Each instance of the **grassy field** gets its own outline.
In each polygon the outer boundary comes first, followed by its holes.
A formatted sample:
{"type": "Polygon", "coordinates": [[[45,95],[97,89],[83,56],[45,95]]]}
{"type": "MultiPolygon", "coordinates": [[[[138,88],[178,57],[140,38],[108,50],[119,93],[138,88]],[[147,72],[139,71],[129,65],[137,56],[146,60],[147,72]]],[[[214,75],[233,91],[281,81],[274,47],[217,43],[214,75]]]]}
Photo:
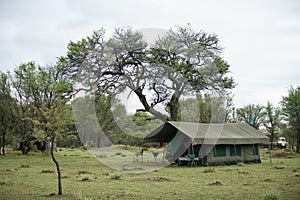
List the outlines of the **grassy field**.
{"type": "Polygon", "coordinates": [[[0,199],[250,199],[272,199],[271,196],[279,197],[277,199],[300,199],[300,157],[286,153],[280,150],[273,152],[277,158],[272,158],[272,165],[270,165],[269,156],[267,150],[262,151],[262,164],[245,164],[239,163],[238,165],[210,167],[183,167],[171,166],[149,173],[132,173],[115,171],[103,165],[85,150],[81,149],[63,149],[55,154],[60,163],[62,170],[63,196],[54,195],[57,191],[57,183],[55,167],[48,154],[44,154],[39,152],[34,152],[26,156],[21,155],[17,152],[8,152],[6,156],[0,156],[0,199]]]}

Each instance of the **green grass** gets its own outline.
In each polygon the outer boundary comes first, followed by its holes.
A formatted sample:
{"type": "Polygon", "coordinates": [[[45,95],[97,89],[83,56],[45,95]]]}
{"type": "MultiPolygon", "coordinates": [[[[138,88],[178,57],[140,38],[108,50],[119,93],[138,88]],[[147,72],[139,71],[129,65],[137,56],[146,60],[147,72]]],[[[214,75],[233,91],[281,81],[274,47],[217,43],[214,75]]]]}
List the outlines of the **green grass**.
{"type": "Polygon", "coordinates": [[[0,199],[250,199],[270,199],[274,198],[283,199],[299,199],[300,195],[300,156],[273,158],[271,166],[266,152],[262,151],[262,164],[248,164],[225,166],[217,166],[212,168],[206,167],[180,167],[170,166],[153,172],[145,173],[132,173],[116,171],[109,168],[103,165],[86,151],[79,149],[62,149],[62,151],[55,153],[62,169],[63,196],[59,197],[52,194],[57,192],[57,183],[55,167],[49,155],[36,152],[26,156],[21,155],[17,152],[8,152],[6,156],[0,156],[0,199]]]}

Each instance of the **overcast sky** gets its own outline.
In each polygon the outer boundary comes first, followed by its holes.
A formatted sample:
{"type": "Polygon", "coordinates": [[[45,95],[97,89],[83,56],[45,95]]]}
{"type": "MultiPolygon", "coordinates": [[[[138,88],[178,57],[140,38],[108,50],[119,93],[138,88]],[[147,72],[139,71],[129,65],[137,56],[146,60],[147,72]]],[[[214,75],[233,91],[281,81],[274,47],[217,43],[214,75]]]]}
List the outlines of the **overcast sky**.
{"type": "Polygon", "coordinates": [[[233,92],[235,105],[239,107],[250,103],[265,105],[268,100],[275,104],[279,102],[282,96],[287,94],[288,87],[300,85],[300,1],[296,0],[231,0],[223,1],[209,0],[205,1],[197,0],[112,0],[108,1],[100,0],[25,0],[0,0],[0,71],[11,70],[22,63],[34,60],[43,65],[56,62],[56,57],[65,55],[70,40],[76,41],[91,34],[95,30],[103,27],[110,33],[114,28],[122,26],[131,26],[136,29],[151,28],[168,29],[177,25],[185,26],[189,22],[194,29],[217,34],[222,46],[225,48],[222,56],[231,65],[230,69],[237,85],[233,92]]]}

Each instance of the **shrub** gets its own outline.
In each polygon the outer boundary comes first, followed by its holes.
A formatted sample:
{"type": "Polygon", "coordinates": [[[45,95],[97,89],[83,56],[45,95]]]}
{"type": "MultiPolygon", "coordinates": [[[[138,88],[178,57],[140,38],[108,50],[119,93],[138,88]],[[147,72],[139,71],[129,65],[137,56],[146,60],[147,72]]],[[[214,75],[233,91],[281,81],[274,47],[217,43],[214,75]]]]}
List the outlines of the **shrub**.
{"type": "Polygon", "coordinates": [[[85,170],[81,170],[77,173],[82,174],[86,174],[89,173],[85,170]]]}
{"type": "Polygon", "coordinates": [[[29,165],[27,164],[23,164],[19,167],[24,168],[29,168],[29,165]]]}
{"type": "Polygon", "coordinates": [[[85,176],[81,178],[81,181],[90,181],[90,177],[89,176],[85,176]]]}
{"type": "Polygon", "coordinates": [[[264,198],[264,200],[278,200],[279,199],[277,195],[273,194],[269,193],[271,194],[266,194],[264,198]]]}
{"type": "Polygon", "coordinates": [[[52,170],[46,169],[48,170],[42,170],[42,173],[54,173],[54,171],[52,170]]]}
{"type": "Polygon", "coordinates": [[[121,174],[115,173],[114,173],[110,175],[110,179],[113,180],[119,180],[121,178],[121,174]]]}
{"type": "Polygon", "coordinates": [[[215,172],[214,168],[210,167],[205,169],[204,169],[203,173],[214,173],[215,172]]]}
{"type": "Polygon", "coordinates": [[[241,162],[238,162],[237,165],[240,166],[245,166],[245,163],[241,162]]]}

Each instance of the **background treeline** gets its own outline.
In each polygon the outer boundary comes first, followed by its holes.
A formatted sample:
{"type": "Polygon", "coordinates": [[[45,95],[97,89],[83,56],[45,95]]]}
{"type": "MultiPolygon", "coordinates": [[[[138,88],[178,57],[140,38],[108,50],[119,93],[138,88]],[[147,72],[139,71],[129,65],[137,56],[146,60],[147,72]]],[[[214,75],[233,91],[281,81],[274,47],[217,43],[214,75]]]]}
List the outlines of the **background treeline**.
{"type": "Polygon", "coordinates": [[[105,30],[101,29],[77,42],[70,42],[67,47],[67,54],[58,58],[56,63],[46,66],[42,66],[34,62],[30,62],[19,65],[11,72],[0,72],[0,127],[2,154],[5,155],[5,145],[21,150],[26,155],[36,141],[45,141],[53,149],[54,143],[62,147],[80,146],[84,143],[94,147],[110,144],[102,140],[100,132],[104,132],[111,142],[115,144],[139,145],[143,142],[142,137],[166,120],[176,120],[207,123],[240,122],[244,121],[258,129],[263,129],[273,142],[280,135],[286,136],[291,144],[296,146],[297,152],[300,152],[300,87],[290,88],[287,96],[283,97],[277,108],[268,101],[267,105],[257,105],[249,104],[237,109],[234,105],[231,91],[236,85],[229,71],[230,66],[221,56],[222,48],[216,35],[194,30],[189,26],[171,29],[161,36],[151,45],[144,40],[143,34],[127,27],[123,28],[117,28],[109,38],[105,37],[105,30]],[[133,111],[128,111],[118,99],[118,95],[127,90],[137,98],[141,107],[133,111]],[[96,123],[101,126],[101,131],[94,128],[96,123]],[[89,128],[82,129],[82,124],[87,125],[91,123],[89,128]],[[77,95],[84,90],[88,92],[81,96],[77,95]],[[158,105],[164,107],[164,111],[157,109],[158,105]],[[74,103],[81,110],[77,110],[73,108],[74,103]],[[96,122],[93,118],[94,110],[97,117],[96,122]],[[79,118],[74,120],[76,112],[79,118]],[[75,86],[84,86],[79,89],[75,86]],[[188,98],[192,96],[197,98],[188,98]]]}
{"type": "MultiPolygon", "coordinates": [[[[72,84],[60,74],[59,67],[55,66],[47,67],[43,67],[33,62],[20,65],[13,73],[8,73],[1,72],[0,81],[0,107],[1,147],[8,146],[17,150],[21,150],[25,155],[32,148],[35,141],[44,141],[51,139],[52,134],[56,134],[55,140],[58,147],[76,147],[81,146],[85,143],[92,147],[99,147],[99,141],[90,136],[98,133],[91,130],[86,130],[86,135],[79,136],[73,116],[77,109],[72,109],[72,103],[78,105],[82,104],[80,112],[89,110],[92,103],[85,103],[93,100],[95,111],[97,115],[98,122],[104,132],[114,144],[135,145],[142,145],[143,141],[143,137],[163,122],[144,112],[137,112],[133,114],[128,113],[125,106],[116,98],[103,94],[97,93],[92,96],[86,96],[73,99],[67,95],[72,91],[72,84]],[[47,131],[50,129],[55,129],[55,132],[47,131]]],[[[299,88],[289,90],[289,96],[283,98],[281,103],[282,107],[276,107],[269,102],[265,106],[249,104],[241,108],[235,108],[233,102],[233,96],[227,95],[224,102],[208,94],[201,95],[197,95],[197,98],[188,98],[180,100],[180,107],[178,116],[178,120],[194,122],[211,123],[212,107],[218,107],[222,117],[219,122],[245,122],[261,130],[270,137],[270,141],[275,141],[278,136],[285,136],[291,145],[296,145],[299,137],[291,123],[292,122],[297,125],[297,121],[293,122],[293,118],[289,119],[289,112],[294,113],[296,119],[299,100],[299,88]]],[[[83,120],[89,120],[88,113],[80,113],[84,115],[83,120]]],[[[165,106],[166,113],[169,113],[169,107],[165,106]]],[[[1,154],[5,154],[4,147],[1,154]]]]}

